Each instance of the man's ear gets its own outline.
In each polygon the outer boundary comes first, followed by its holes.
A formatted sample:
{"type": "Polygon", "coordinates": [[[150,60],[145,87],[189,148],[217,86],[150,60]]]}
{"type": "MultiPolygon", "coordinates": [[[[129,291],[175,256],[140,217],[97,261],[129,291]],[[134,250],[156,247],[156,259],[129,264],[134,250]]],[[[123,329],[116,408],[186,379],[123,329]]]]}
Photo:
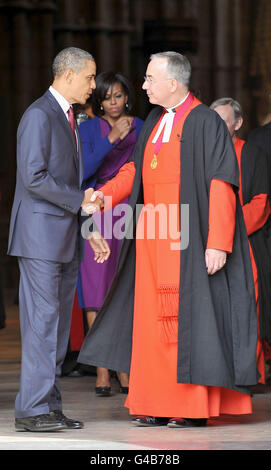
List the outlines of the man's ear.
{"type": "Polygon", "coordinates": [[[64,77],[67,83],[71,83],[72,80],[74,75],[74,71],[71,69],[67,69],[64,73],[64,77]]]}
{"type": "Polygon", "coordinates": [[[234,130],[237,132],[241,127],[243,123],[243,118],[241,117],[239,117],[236,122],[235,125],[234,130]]]}
{"type": "Polygon", "coordinates": [[[170,84],[171,82],[171,93],[175,93],[178,87],[178,83],[176,79],[171,79],[170,84]]]}

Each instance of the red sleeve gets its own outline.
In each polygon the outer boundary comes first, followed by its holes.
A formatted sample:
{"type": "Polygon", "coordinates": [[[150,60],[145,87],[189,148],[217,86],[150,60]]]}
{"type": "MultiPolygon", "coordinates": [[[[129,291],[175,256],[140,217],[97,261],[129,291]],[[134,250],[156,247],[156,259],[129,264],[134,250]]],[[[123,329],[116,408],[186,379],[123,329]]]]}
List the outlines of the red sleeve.
{"type": "Polygon", "coordinates": [[[242,207],[243,211],[244,219],[248,235],[250,235],[261,228],[266,222],[269,217],[271,212],[269,198],[267,194],[258,194],[252,198],[250,202],[246,204],[242,207]]]}
{"type": "Polygon", "coordinates": [[[232,251],[235,227],[236,197],[232,185],[220,180],[213,179],[211,182],[209,198],[209,230],[207,244],[207,248],[219,249],[230,253],[232,251]]]}
{"type": "Polygon", "coordinates": [[[133,162],[129,162],[122,166],[117,175],[104,185],[100,189],[105,196],[105,205],[104,210],[114,207],[130,195],[132,189],[135,173],[135,167],[133,162]]]}

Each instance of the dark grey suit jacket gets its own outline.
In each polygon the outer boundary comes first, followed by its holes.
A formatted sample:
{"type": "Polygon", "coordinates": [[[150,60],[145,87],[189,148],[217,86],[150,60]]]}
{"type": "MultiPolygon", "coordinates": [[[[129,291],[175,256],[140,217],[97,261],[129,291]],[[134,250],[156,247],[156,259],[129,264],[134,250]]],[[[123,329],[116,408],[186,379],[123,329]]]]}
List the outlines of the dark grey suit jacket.
{"type": "Polygon", "coordinates": [[[8,250],[9,255],[49,260],[59,262],[70,262],[74,255],[79,230],[78,215],[83,197],[83,191],[80,190],[83,178],[83,162],[79,140],[78,145],[78,151],[70,125],[61,107],[51,93],[49,90],[25,111],[19,125],[17,135],[17,177],[15,194],[11,217],[8,250]]]}

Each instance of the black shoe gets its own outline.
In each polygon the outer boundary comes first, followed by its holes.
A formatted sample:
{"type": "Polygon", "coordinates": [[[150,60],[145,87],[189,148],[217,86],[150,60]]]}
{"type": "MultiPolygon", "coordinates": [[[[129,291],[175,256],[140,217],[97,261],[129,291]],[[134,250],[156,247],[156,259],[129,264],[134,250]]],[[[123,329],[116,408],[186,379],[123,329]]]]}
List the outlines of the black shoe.
{"type": "Polygon", "coordinates": [[[169,418],[160,417],[146,416],[137,416],[132,420],[132,424],[134,424],[138,426],[146,426],[144,427],[151,426],[166,426],[169,420],[169,418]]]}
{"type": "Polygon", "coordinates": [[[171,419],[170,419],[167,425],[168,427],[177,428],[200,427],[202,427],[206,426],[207,422],[207,419],[198,419],[178,418],[173,418],[171,419]]]}
{"type": "Polygon", "coordinates": [[[81,377],[84,375],[81,371],[80,369],[75,369],[73,370],[67,374],[67,378],[68,377],[74,378],[81,377]]]}
{"type": "Polygon", "coordinates": [[[18,431],[43,432],[58,431],[66,428],[62,421],[57,420],[54,414],[42,414],[40,415],[22,418],[15,418],[15,430],[18,431]]]}
{"type": "Polygon", "coordinates": [[[129,387],[127,386],[122,386],[120,379],[117,372],[116,374],[115,372],[115,377],[119,385],[120,389],[120,393],[127,394],[128,394],[129,390],[129,387]]]}
{"type": "Polygon", "coordinates": [[[80,429],[84,427],[84,423],[77,420],[74,420],[66,417],[60,410],[55,410],[53,412],[58,422],[59,420],[66,428],[73,429],[80,429]]]}
{"type": "Polygon", "coordinates": [[[97,396],[102,397],[107,397],[111,396],[111,387],[105,386],[103,387],[95,387],[95,392],[97,396]]]}

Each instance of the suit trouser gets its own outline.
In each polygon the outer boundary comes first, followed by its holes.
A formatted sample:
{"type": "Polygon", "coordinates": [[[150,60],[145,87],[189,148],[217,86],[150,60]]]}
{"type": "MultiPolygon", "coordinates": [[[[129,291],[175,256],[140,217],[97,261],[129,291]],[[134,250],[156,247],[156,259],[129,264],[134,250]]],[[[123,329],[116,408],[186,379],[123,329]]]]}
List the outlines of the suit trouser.
{"type": "Polygon", "coordinates": [[[22,347],[22,356],[20,389],[15,402],[15,417],[20,418],[50,413],[50,411],[62,409],[60,386],[61,367],[65,357],[69,338],[72,311],[79,264],[77,253],[71,263],[60,263],[42,260],[18,257],[20,272],[20,279],[19,300],[22,347]]]}

